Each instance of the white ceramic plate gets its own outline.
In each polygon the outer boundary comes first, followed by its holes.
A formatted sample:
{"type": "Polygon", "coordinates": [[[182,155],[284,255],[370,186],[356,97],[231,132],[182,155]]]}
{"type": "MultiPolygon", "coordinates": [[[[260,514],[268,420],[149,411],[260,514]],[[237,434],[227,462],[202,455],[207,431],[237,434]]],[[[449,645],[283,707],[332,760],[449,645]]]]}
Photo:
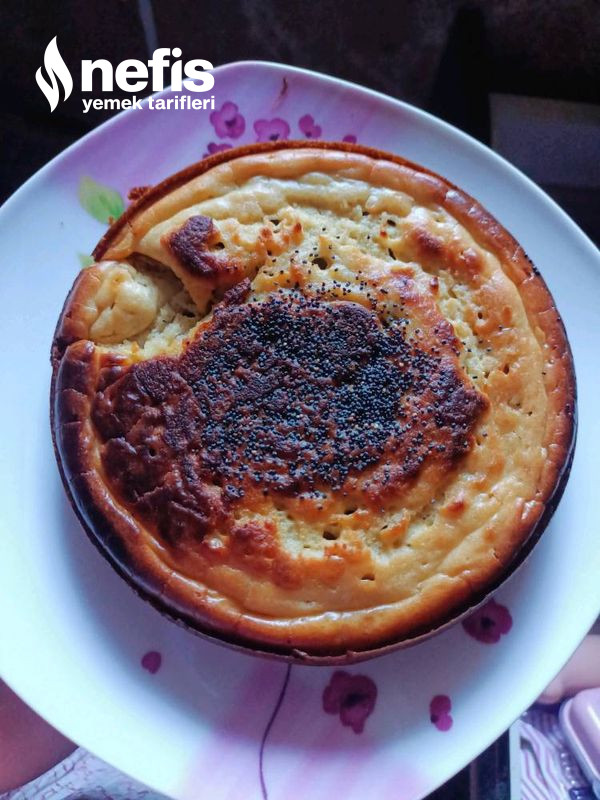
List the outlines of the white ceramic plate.
{"type": "Polygon", "coordinates": [[[600,346],[600,274],[598,254],[592,244],[552,201],[514,168],[464,134],[409,106],[327,77],[274,64],[240,63],[215,69],[216,112],[142,110],[121,114],[66,151],[24,185],[0,211],[2,274],[2,390],[0,394],[0,509],[0,674],[32,707],[64,733],[115,766],[173,798],[269,800],[384,797],[422,798],[476,756],[526,708],[572,652],[600,610],[600,546],[598,535],[600,460],[598,377],[600,346]],[[474,621],[470,634],[462,624],[415,648],[346,669],[293,667],[245,656],[197,638],[168,621],[134,595],[88,542],[64,497],[52,451],[48,421],[49,347],[59,309],[79,267],[77,253],[89,252],[106,227],[100,220],[118,211],[129,187],[155,182],[224,144],[238,144],[275,136],[350,138],[400,154],[439,172],[479,199],[518,239],[541,270],[557,300],[574,351],[579,387],[579,440],[570,481],[557,514],[530,559],[474,621]]]}

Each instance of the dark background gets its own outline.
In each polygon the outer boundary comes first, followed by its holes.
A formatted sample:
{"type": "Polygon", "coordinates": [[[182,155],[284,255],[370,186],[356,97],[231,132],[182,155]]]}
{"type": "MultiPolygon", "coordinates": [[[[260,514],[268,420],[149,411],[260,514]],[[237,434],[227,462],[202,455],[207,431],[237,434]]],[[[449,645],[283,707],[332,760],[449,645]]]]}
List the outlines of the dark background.
{"type": "MultiPolygon", "coordinates": [[[[519,129],[526,133],[527,121],[513,116],[508,127],[517,133],[502,136],[501,152],[535,177],[596,241],[600,241],[600,188],[586,172],[587,154],[581,154],[576,135],[570,135],[569,119],[576,116],[596,144],[595,162],[600,160],[600,91],[600,0],[437,0],[410,1],[321,0],[306,3],[287,0],[107,0],[63,0],[54,3],[47,0],[5,0],[0,7],[0,29],[3,33],[1,64],[5,101],[0,112],[3,163],[0,175],[0,202],[50,158],[110,115],[106,112],[82,113],[81,93],[76,80],[72,96],[51,115],[34,77],[49,41],[57,34],[61,54],[74,75],[79,75],[80,60],[105,58],[115,64],[129,57],[146,61],[156,46],[182,47],[184,60],[203,57],[215,65],[240,60],[271,60],[325,72],[403,99],[444,118],[487,144],[497,144],[492,96],[521,96],[569,101],[560,113],[561,136],[545,135],[542,164],[534,169],[519,147],[519,129]],[[561,181],[554,179],[560,163],[561,181]]],[[[469,797],[497,800],[508,798],[507,738],[503,738],[470,768],[465,770],[432,796],[439,800],[465,800],[469,797]]],[[[527,106],[538,116],[536,100],[527,106]]],[[[543,106],[549,123],[554,112],[543,106]]]]}

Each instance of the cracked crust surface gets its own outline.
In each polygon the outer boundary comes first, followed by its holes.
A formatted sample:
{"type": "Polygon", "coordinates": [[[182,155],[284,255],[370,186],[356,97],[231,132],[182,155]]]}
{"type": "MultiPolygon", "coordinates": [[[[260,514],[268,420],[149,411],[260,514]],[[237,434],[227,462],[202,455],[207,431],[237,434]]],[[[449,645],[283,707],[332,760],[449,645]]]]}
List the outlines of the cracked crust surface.
{"type": "Polygon", "coordinates": [[[512,237],[476,202],[443,179],[401,159],[358,146],[282,143],[230,150],[201,162],[144,194],[109,231],[94,252],[98,263],[80,273],[62,311],[53,346],[52,424],[59,464],[67,489],[84,526],[122,574],[159,607],[198,630],[274,653],[302,652],[316,658],[364,652],[429,631],[459,613],[506,574],[556,501],[573,446],[575,389],[571,357],[560,318],[545,284],[512,237]]]}

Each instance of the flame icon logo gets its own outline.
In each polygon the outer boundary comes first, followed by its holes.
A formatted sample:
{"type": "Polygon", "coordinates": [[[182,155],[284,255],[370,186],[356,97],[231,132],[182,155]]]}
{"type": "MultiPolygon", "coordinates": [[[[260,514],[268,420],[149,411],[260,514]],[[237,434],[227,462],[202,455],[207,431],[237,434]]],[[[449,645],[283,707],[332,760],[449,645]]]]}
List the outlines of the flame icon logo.
{"type": "Polygon", "coordinates": [[[41,67],[37,70],[35,75],[37,83],[48,101],[52,112],[54,111],[58,104],[60,98],[59,81],[63,88],[64,92],[64,101],[70,96],[73,88],[73,82],[71,74],[58,49],[56,35],[49,43],[46,48],[44,55],[44,66],[50,80],[49,83],[45,78],[42,73],[41,67]]]}

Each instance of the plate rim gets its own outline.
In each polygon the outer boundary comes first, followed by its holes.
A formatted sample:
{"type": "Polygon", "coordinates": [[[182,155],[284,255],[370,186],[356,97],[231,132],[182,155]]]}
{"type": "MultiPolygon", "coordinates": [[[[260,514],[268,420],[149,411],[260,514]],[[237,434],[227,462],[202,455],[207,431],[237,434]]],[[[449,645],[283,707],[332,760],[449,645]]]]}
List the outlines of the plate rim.
{"type": "MultiPolygon", "coordinates": [[[[562,217],[562,221],[567,223],[572,233],[582,239],[590,249],[592,257],[597,258],[600,266],[600,253],[588,234],[569,216],[555,200],[521,170],[491,148],[466,132],[429,112],[408,102],[348,80],[317,71],[273,61],[247,59],[218,65],[210,72],[226,72],[241,68],[266,68],[290,72],[334,84],[369,95],[390,106],[407,110],[409,113],[440,127],[447,133],[455,136],[473,146],[482,154],[495,160],[497,164],[509,169],[513,176],[522,180],[547,204],[562,217]]],[[[60,151],[15,189],[0,205],[0,218],[5,209],[29,184],[42,177],[61,159],[67,156],[85,142],[89,142],[102,130],[107,130],[125,115],[133,116],[140,113],[140,109],[128,108],[120,111],[99,124],[60,151]]],[[[169,86],[164,89],[146,96],[141,102],[142,108],[146,108],[150,99],[160,98],[169,94],[172,90],[169,86]]]]}

